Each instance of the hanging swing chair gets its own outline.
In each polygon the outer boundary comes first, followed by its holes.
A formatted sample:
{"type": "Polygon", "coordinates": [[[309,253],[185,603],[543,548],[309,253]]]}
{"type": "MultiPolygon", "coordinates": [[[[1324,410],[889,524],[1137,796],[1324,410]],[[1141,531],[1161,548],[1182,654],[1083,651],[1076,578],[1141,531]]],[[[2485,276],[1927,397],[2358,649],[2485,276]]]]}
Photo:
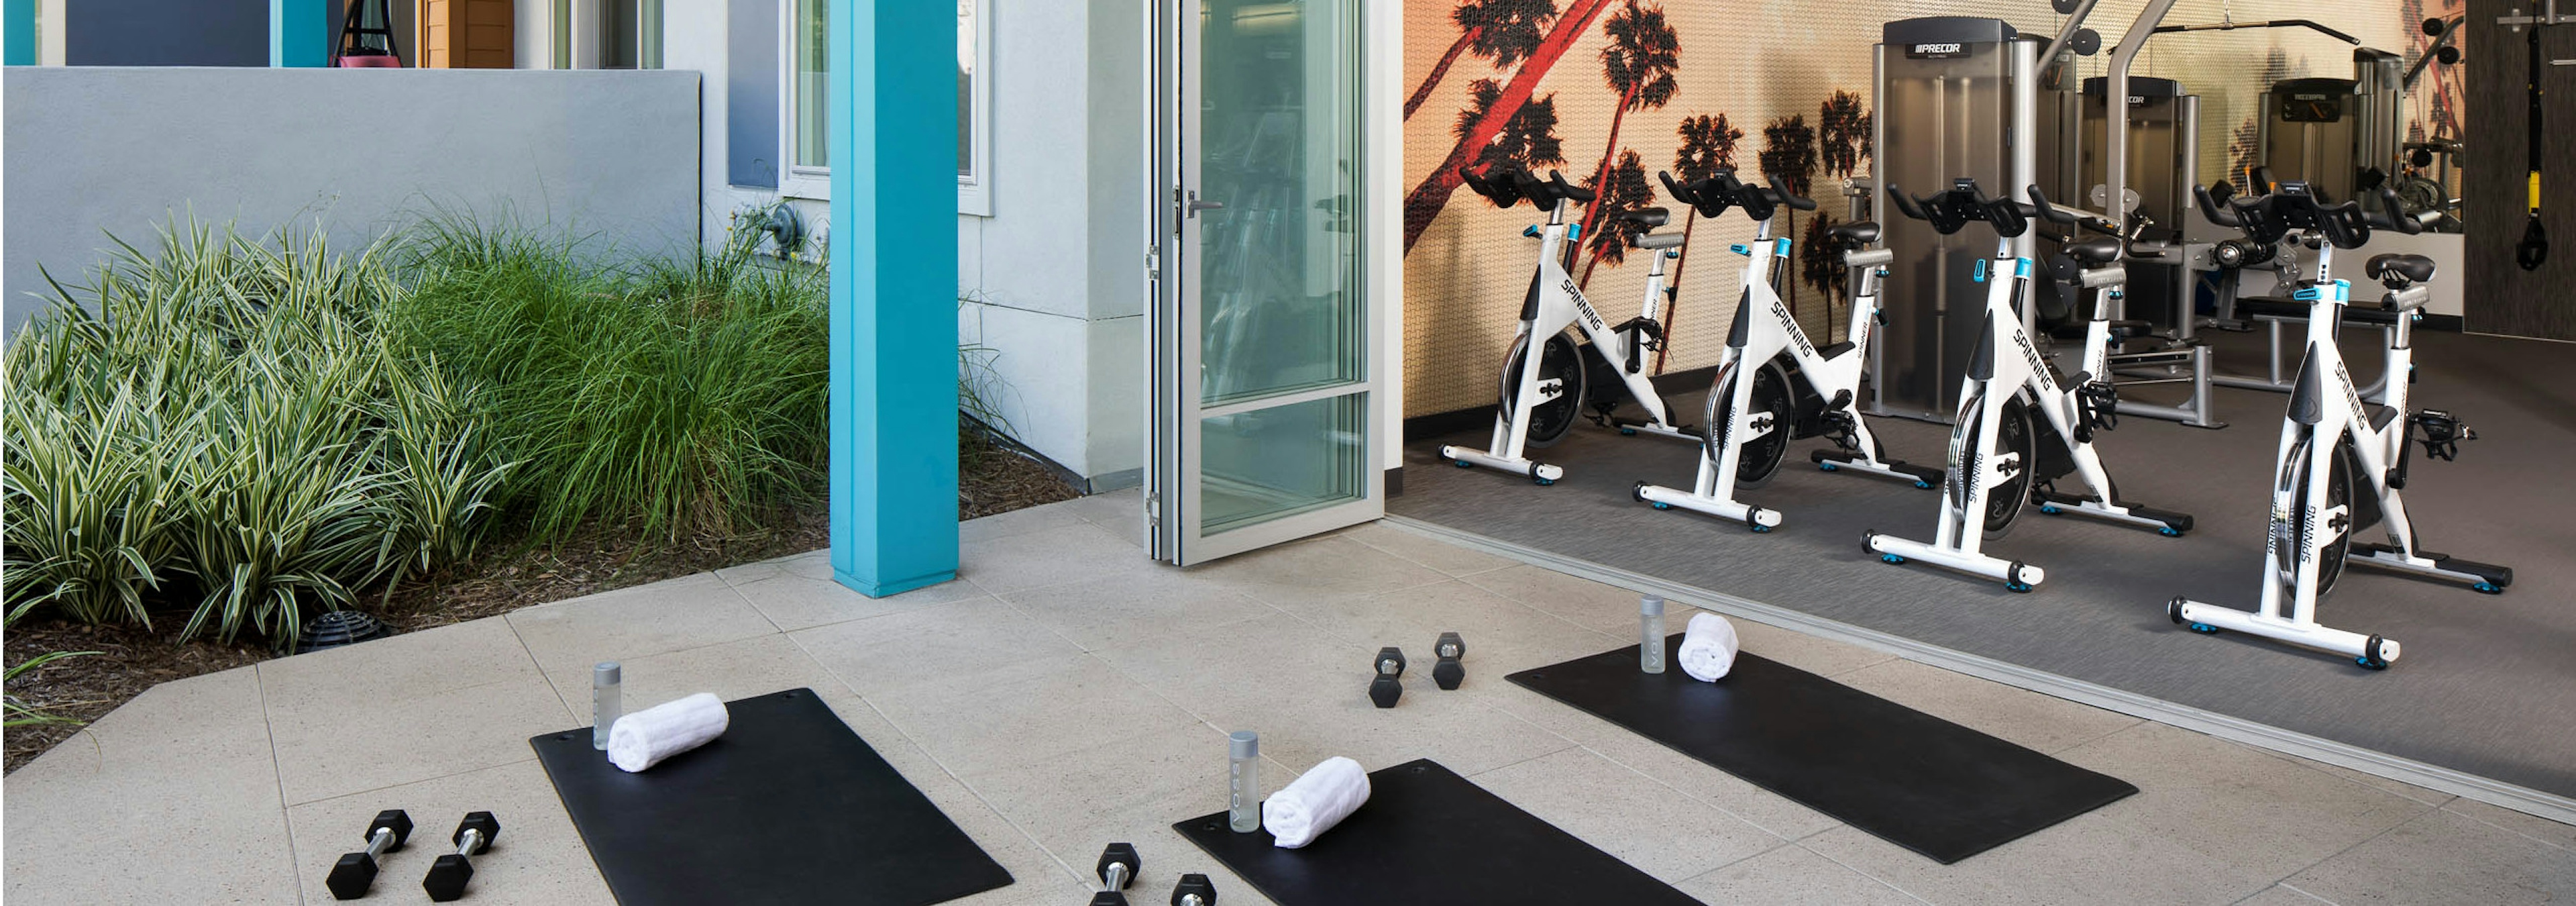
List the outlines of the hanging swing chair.
{"type": "Polygon", "coordinates": [[[340,36],[334,47],[331,66],[345,68],[400,68],[405,65],[394,45],[391,26],[390,0],[354,0],[348,6],[340,36]]]}

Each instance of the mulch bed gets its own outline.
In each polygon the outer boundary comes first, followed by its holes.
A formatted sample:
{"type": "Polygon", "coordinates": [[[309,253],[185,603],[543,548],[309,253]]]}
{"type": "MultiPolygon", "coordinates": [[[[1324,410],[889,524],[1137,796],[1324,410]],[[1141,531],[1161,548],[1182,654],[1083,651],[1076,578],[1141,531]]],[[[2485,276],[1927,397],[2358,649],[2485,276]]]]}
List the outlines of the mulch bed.
{"type": "MultiPolygon", "coordinates": [[[[395,588],[388,598],[379,590],[362,599],[362,607],[403,632],[497,615],[530,606],[828,547],[828,514],[822,487],[814,487],[794,502],[757,516],[757,526],[731,534],[652,539],[611,527],[590,527],[550,546],[520,537],[489,537],[475,559],[395,588]]],[[[6,689],[10,696],[76,722],[92,721],[156,684],[256,663],[274,655],[260,642],[227,645],[204,639],[174,645],[168,638],[188,619],[184,611],[154,616],[159,632],[124,626],[84,626],[34,613],[9,629],[0,644],[9,667],[52,651],[97,651],[101,654],[59,660],[21,676],[6,689]]],[[[961,457],[960,519],[968,519],[1074,498],[1075,490],[1041,463],[986,442],[961,457]]],[[[5,732],[6,772],[12,772],[80,731],[80,722],[12,727],[5,732]]]]}

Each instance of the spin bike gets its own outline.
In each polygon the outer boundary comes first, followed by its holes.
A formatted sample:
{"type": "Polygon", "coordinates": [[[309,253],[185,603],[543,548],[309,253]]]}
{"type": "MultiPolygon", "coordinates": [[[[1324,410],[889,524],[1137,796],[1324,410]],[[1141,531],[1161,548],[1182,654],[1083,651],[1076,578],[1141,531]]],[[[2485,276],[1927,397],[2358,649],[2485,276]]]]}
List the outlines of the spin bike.
{"type": "Polygon", "coordinates": [[[1940,471],[1891,460],[1852,405],[1857,397],[1873,323],[1878,321],[1877,288],[1894,253],[1867,247],[1878,239],[1879,225],[1865,221],[1834,226],[1827,233],[1855,278],[1848,340],[1820,348],[1810,341],[1780,299],[1775,286],[1789,260],[1792,240],[1770,236],[1778,207],[1813,210],[1816,202],[1790,194],[1775,177],[1768,188],[1740,182],[1730,169],[1715,175],[1688,185],[1677,184],[1669,174],[1659,174],[1669,194],[1712,220],[1737,207],[1758,225],[1752,244],[1732,247],[1747,258],[1738,305],[1707,404],[1702,452],[1693,489],[1681,490],[1638,482],[1632,496],[1659,509],[1678,507],[1746,523],[1754,532],[1765,532],[1782,523],[1781,512],[1735,500],[1737,488],[1759,489],[1775,477],[1792,440],[1826,435],[1837,449],[1813,451],[1813,460],[1826,471],[1844,469],[1905,480],[1928,490],[1941,476],[1940,471]]]}
{"type": "Polygon", "coordinates": [[[1949,446],[1948,468],[1935,540],[1928,544],[1867,531],[1864,546],[1892,565],[1915,559],[2001,581],[2012,591],[2028,592],[2045,578],[2041,567],[1983,554],[1982,539],[2004,537],[2028,501],[2050,514],[2075,514],[2178,536],[2192,527],[2192,517],[2121,501],[2092,445],[2097,431],[2116,427],[2117,394],[2107,362],[2113,334],[2138,335],[2144,323],[2110,321],[2126,279],[2118,236],[2066,241],[2061,248],[2079,267],[2072,283],[2096,291],[2081,350],[2081,372],[2063,381],[2033,342],[2016,308],[2032,278],[2033,260],[2016,255],[2013,240],[2029,229],[2032,215],[2071,227],[2081,218],[2051,206],[2036,185],[2028,188],[2033,206],[1985,196],[1972,179],[1960,178],[1947,190],[1926,198],[1911,198],[1891,183],[1886,194],[1901,212],[1949,235],[1972,222],[1986,222],[1999,237],[1994,258],[1979,261],[1974,278],[1988,284],[1983,331],[1966,373],[1949,446]],[[2082,495],[2059,492],[2053,480],[2074,473],[2085,487],[2082,495]]]}
{"type": "Polygon", "coordinates": [[[1540,239],[1538,261],[1522,308],[1519,327],[1500,377],[1500,407],[1488,447],[1482,450],[1452,445],[1441,446],[1440,455],[1463,469],[1479,465],[1529,476],[1543,486],[1563,478],[1563,466],[1527,459],[1528,449],[1550,446],[1569,434],[1579,416],[1615,426],[1624,434],[1647,433],[1694,440],[1699,436],[1689,428],[1674,425],[1646,370],[1646,353],[1662,348],[1664,340],[1656,315],[1665,289],[1665,262],[1680,255],[1682,235],[1649,233],[1669,220],[1663,208],[1625,210],[1605,219],[1605,228],[1623,231],[1626,243],[1653,255],[1640,316],[1610,326],[1581,293],[1565,266],[1582,227],[1566,222],[1572,204],[1594,202],[1594,192],[1569,184],[1555,171],[1544,181],[1522,170],[1497,168],[1482,175],[1461,170],[1465,184],[1500,208],[1511,208],[1523,200],[1550,213],[1546,225],[1526,227],[1523,234],[1540,239]],[[1616,417],[1623,389],[1648,415],[1642,420],[1616,417]],[[1591,375],[1604,372],[1618,376],[1593,394],[1591,375]],[[1577,345],[1566,332],[1569,325],[1580,329],[1589,344],[1577,345]]]}
{"type": "MultiPolygon", "coordinates": [[[[2303,182],[2287,181],[2265,195],[2215,200],[2206,188],[2196,189],[2201,207],[2213,222],[2241,230],[2258,245],[2270,246],[2287,238],[2316,251],[2315,275],[2292,295],[2310,305],[2306,349],[2296,375],[2279,445],[2261,593],[2257,610],[2244,611],[2177,597],[2167,603],[2168,618],[2206,634],[2231,629],[2351,657],[2364,668],[2383,669],[2401,654],[2396,640],[2326,627],[2316,622],[2315,607],[2349,563],[2465,583],[2478,592],[2498,595],[2511,581],[2511,569],[2422,551],[2401,494],[2408,481],[2409,440],[2419,428],[2429,458],[2452,461],[2459,443],[2477,435],[2451,413],[2439,410],[2407,411],[2412,326],[2429,297],[2435,263],[2417,254],[2378,254],[2367,261],[2363,271],[2387,289],[2380,307],[2349,310],[2354,319],[2388,322],[2385,375],[2374,402],[2355,387],[2337,346],[2337,327],[2346,316],[2352,285],[2332,275],[2333,254],[2365,244],[2373,228],[2412,234],[2424,229],[2419,218],[2363,211],[2357,203],[2328,204],[2303,182]],[[2388,544],[2352,541],[2352,533],[2384,522],[2388,544]]],[[[2402,211],[2392,190],[2381,189],[2382,212],[2402,211]]]]}

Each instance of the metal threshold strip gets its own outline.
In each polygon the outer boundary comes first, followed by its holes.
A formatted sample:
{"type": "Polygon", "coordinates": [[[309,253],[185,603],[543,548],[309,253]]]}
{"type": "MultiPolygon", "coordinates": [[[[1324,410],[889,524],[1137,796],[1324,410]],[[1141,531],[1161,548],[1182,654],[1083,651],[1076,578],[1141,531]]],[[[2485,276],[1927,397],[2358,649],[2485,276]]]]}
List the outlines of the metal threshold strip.
{"type": "Polygon", "coordinates": [[[2454,795],[2562,823],[2576,824],[2576,799],[2506,783],[2447,768],[1942,647],[1745,598],[1532,548],[1413,518],[1389,515],[1383,521],[1405,530],[1546,569],[1691,604],[1728,615],[1885,652],[1952,671],[2285,754],[2321,762],[2454,795]]]}

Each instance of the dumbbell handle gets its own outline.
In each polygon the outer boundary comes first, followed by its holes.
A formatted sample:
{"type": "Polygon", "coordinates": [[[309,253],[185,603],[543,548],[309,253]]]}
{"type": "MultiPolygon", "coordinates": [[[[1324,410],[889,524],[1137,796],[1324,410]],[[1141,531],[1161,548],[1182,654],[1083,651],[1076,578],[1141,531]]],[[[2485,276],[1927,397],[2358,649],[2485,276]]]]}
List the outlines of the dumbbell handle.
{"type": "Polygon", "coordinates": [[[1113,891],[1120,890],[1127,886],[1128,868],[1124,862],[1113,862],[1107,869],[1104,890],[1113,891]]]}
{"type": "Polygon", "coordinates": [[[1181,897],[1180,902],[1183,906],[1206,906],[1205,901],[1199,896],[1195,894],[1188,894],[1181,897]]]}
{"type": "Polygon", "coordinates": [[[480,829],[469,828],[462,832],[462,838],[458,843],[457,854],[461,856],[470,857],[476,854],[485,847],[487,841],[480,829]]]}
{"type": "Polygon", "coordinates": [[[365,853],[371,860],[381,856],[384,852],[390,849],[395,839],[394,829],[390,828],[379,828],[371,834],[365,853]]]}
{"type": "Polygon", "coordinates": [[[1391,659],[1386,659],[1378,662],[1377,668],[1380,674],[1393,675],[1398,672],[1398,663],[1391,659]]]}

